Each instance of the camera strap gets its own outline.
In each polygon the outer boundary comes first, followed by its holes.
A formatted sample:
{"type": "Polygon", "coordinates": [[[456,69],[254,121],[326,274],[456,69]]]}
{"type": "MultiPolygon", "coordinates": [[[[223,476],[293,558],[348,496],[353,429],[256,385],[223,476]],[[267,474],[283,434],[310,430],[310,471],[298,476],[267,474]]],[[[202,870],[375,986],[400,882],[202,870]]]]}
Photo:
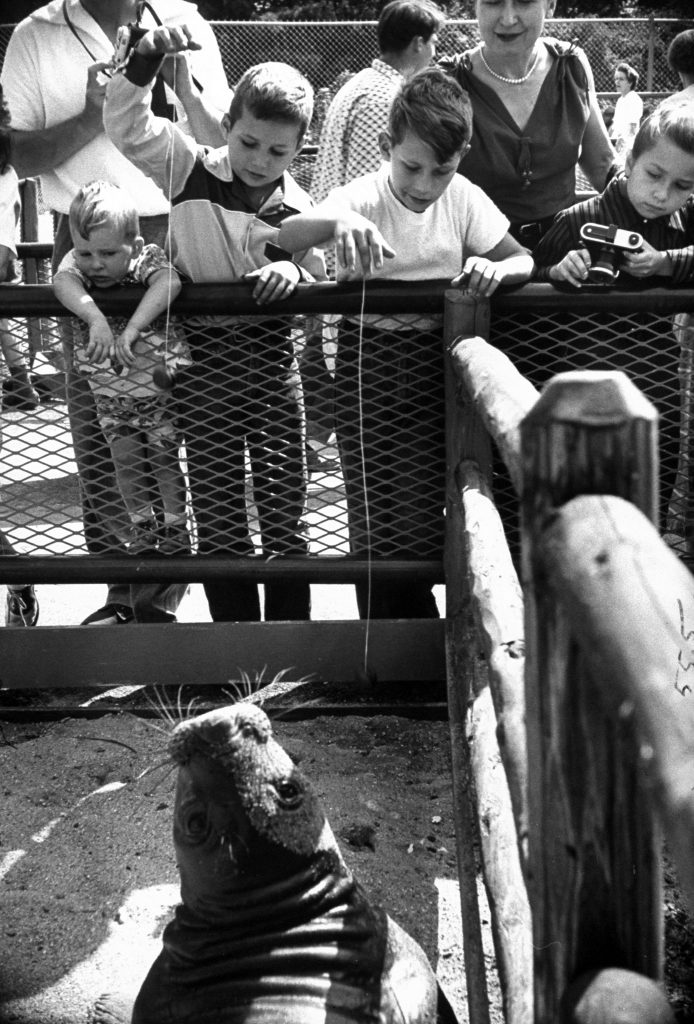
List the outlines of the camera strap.
{"type": "MultiPolygon", "coordinates": [[[[97,63],[98,59],[77,30],[68,13],[67,0],[63,0],[62,9],[62,13],[66,24],[74,36],[90,57],[93,62],[97,63]]],[[[108,77],[112,76],[106,69],[103,73],[108,77]]]]}

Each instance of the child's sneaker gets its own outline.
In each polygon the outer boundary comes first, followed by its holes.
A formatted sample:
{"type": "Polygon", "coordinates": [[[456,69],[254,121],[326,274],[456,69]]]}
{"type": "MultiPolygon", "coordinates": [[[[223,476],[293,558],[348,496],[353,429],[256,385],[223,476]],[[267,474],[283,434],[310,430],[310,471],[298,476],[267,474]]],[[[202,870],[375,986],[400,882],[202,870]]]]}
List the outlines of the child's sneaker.
{"type": "Polygon", "coordinates": [[[29,585],[18,590],[12,590],[8,589],[6,606],[5,625],[11,628],[33,627],[37,624],[39,613],[39,604],[35,594],[33,586],[29,585]]]}
{"type": "Polygon", "coordinates": [[[128,543],[128,554],[139,557],[148,557],[157,554],[158,537],[156,521],[152,519],[130,524],[130,539],[128,543]]]}
{"type": "Polygon", "coordinates": [[[185,522],[166,525],[161,529],[159,537],[159,544],[158,551],[160,555],[167,556],[190,555],[191,551],[190,539],[185,522]]]}

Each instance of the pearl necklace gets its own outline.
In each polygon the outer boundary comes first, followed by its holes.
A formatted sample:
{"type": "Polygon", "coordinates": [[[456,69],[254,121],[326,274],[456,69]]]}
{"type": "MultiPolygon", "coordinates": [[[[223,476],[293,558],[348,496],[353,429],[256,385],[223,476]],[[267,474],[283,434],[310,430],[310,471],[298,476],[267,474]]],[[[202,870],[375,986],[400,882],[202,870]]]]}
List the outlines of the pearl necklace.
{"type": "Polygon", "coordinates": [[[529,70],[524,76],[517,78],[504,77],[493,70],[484,57],[483,49],[479,49],[480,58],[484,66],[490,75],[503,83],[510,85],[519,85],[525,83],[534,72],[539,60],[540,54],[539,48],[534,60],[529,70]]]}

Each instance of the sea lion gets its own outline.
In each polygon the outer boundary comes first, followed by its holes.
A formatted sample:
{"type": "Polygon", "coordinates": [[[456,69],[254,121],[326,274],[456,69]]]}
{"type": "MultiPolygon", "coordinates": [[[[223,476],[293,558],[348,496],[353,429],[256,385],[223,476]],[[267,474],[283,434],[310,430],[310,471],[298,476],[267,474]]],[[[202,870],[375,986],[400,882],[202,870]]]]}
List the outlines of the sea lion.
{"type": "Polygon", "coordinates": [[[181,882],[181,902],[163,934],[163,948],[146,977],[132,1009],[109,997],[101,997],[91,1017],[98,1024],[160,1024],[372,1024],[456,1024],[455,1016],[420,946],[378,907],[372,905],[346,865],[319,802],[308,781],[273,737],[270,720],[258,706],[242,702],[178,724],[170,736],[169,752],[178,769],[173,834],[181,882]]]}

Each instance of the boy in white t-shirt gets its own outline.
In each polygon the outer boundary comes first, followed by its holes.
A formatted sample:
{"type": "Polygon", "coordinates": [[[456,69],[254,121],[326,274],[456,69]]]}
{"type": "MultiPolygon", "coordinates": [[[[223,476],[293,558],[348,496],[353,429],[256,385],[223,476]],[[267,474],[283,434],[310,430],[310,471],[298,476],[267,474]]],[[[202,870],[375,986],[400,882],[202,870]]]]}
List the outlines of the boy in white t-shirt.
{"type": "MultiPolygon", "coordinates": [[[[339,281],[361,276],[405,280],[448,279],[478,296],[490,296],[501,282],[527,281],[533,269],[532,257],[508,233],[509,221],[479,188],[456,172],[472,135],[472,112],[466,92],[439,68],[426,68],[404,83],[393,101],[388,131],[381,135],[382,168],[333,190],[315,210],[285,219],[280,228],[278,244],[291,251],[335,240],[339,281]]],[[[442,316],[413,314],[386,317],[368,314],[343,320],[340,330],[335,380],[337,433],[346,487],[352,554],[377,558],[440,558],[442,550],[445,466],[443,358],[441,338],[442,316]]],[[[357,600],[361,617],[384,618],[437,617],[438,611],[429,582],[393,583],[357,584],[357,600]]]]}

